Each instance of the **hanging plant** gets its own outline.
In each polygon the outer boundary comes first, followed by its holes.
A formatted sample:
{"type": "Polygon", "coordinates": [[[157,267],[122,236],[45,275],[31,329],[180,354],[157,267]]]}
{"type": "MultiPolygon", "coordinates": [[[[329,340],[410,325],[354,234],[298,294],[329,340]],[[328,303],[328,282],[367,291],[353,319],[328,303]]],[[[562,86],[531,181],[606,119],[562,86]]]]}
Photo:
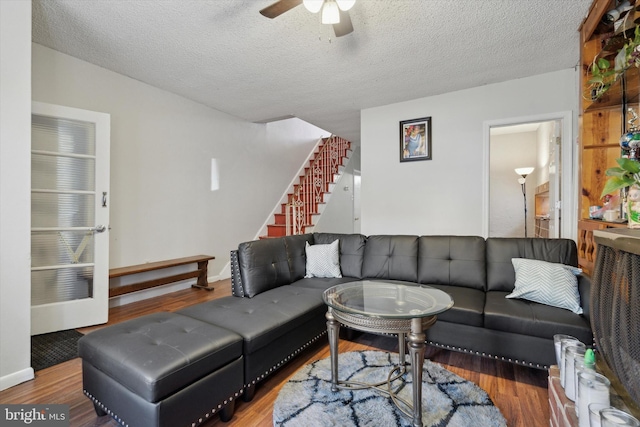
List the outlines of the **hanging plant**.
{"type": "Polygon", "coordinates": [[[632,39],[628,39],[616,57],[616,70],[623,72],[630,67],[640,67],[640,26],[637,26],[634,32],[634,36],[632,39]]]}
{"type": "Polygon", "coordinates": [[[595,101],[601,97],[611,86],[617,80],[618,74],[615,69],[611,67],[610,61],[605,58],[599,58],[593,62],[591,68],[591,73],[592,77],[588,80],[590,95],[591,99],[595,101]]]}
{"type": "Polygon", "coordinates": [[[627,40],[622,47],[616,54],[613,67],[610,60],[603,58],[595,58],[590,68],[591,77],[588,81],[588,87],[589,97],[593,102],[603,96],[626,70],[633,66],[640,67],[640,26],[635,26],[634,37],[627,40]]]}

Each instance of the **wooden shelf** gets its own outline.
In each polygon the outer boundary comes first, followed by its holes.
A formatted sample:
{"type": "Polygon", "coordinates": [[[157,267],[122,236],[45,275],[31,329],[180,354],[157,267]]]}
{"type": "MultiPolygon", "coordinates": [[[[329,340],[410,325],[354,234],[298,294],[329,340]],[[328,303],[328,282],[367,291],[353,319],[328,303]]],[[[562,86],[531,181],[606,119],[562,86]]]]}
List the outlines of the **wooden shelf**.
{"type": "Polygon", "coordinates": [[[550,221],[548,217],[535,217],[535,238],[549,238],[549,221],[550,221]]]}
{"type": "Polygon", "coordinates": [[[536,187],[535,196],[535,212],[536,218],[544,218],[548,219],[550,210],[549,207],[549,181],[536,187]]]}
{"type": "Polygon", "coordinates": [[[618,108],[622,108],[624,103],[623,94],[623,79],[625,80],[626,92],[626,102],[629,104],[638,103],[640,91],[640,71],[637,67],[631,66],[616,82],[599,98],[591,103],[585,108],[584,112],[593,112],[605,109],[618,108]]]}
{"type": "Polygon", "coordinates": [[[549,238],[549,227],[550,219],[549,215],[550,211],[549,206],[549,183],[548,181],[536,187],[535,196],[535,232],[534,236],[538,238],[549,238]]]}
{"type": "MultiPolygon", "coordinates": [[[[616,160],[621,156],[620,137],[628,128],[628,106],[639,111],[640,91],[640,69],[634,66],[628,68],[600,98],[594,101],[589,99],[590,84],[588,82],[591,77],[590,68],[595,60],[602,58],[608,59],[613,67],[614,58],[628,39],[634,37],[633,33],[638,25],[637,17],[640,0],[631,1],[633,7],[627,14],[623,26],[605,25],[603,18],[606,13],[617,6],[617,0],[593,0],[588,14],[579,29],[581,42],[580,59],[581,68],[580,85],[581,90],[579,150],[580,177],[578,187],[579,204],[577,218],[587,218],[589,214],[589,206],[603,206],[602,193],[607,177],[605,172],[609,168],[616,166],[616,160]]],[[[584,219],[578,221],[578,235],[577,239],[579,263],[586,273],[592,272],[596,249],[592,231],[610,228],[627,227],[626,223],[617,223],[598,220],[584,219]]]]}
{"type": "Polygon", "coordinates": [[[638,11],[636,6],[621,15],[619,19],[622,23],[619,28],[615,29],[613,25],[608,26],[605,31],[598,34],[598,36],[602,38],[602,45],[600,53],[598,54],[596,58],[602,58],[613,59],[617,53],[621,50],[628,40],[634,38],[638,19],[640,19],[640,11],[638,11]]]}

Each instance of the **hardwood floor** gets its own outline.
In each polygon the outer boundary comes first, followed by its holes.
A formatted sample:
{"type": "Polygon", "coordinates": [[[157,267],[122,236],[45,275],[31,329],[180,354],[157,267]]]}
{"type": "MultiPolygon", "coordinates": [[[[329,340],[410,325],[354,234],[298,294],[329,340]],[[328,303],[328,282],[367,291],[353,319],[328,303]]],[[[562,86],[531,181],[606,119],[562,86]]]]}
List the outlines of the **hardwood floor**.
{"type": "MultiPolygon", "coordinates": [[[[428,348],[428,357],[460,376],[475,383],[485,390],[503,414],[509,427],[541,427],[549,425],[549,412],[546,371],[528,368],[490,359],[444,350],[428,348]]],[[[71,427],[119,426],[109,416],[97,417],[92,404],[82,393],[81,359],[77,358],[67,362],[36,372],[35,379],[0,392],[0,403],[7,404],[42,403],[70,405],[71,427]]],[[[254,399],[248,403],[238,400],[232,421],[225,423],[216,416],[202,425],[205,427],[224,427],[272,426],[272,408],[280,389],[299,368],[312,361],[330,356],[328,344],[323,340],[302,353],[296,358],[258,386],[254,399]]],[[[174,311],[184,307],[231,294],[229,279],[214,284],[215,290],[211,292],[192,288],[166,295],[110,309],[110,319],[107,325],[113,324],[157,311],[174,311]]],[[[362,334],[350,341],[340,340],[340,352],[373,349],[397,351],[396,338],[362,334]]],[[[105,325],[79,329],[83,334],[105,326],[105,325]]]]}

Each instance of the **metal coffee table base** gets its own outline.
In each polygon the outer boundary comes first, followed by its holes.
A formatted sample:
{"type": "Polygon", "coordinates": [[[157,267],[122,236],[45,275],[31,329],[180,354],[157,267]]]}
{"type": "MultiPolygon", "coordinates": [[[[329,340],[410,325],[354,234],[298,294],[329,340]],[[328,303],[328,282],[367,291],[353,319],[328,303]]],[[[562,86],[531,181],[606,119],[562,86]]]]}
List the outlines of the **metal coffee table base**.
{"type": "Polygon", "coordinates": [[[425,330],[435,323],[436,315],[409,319],[392,319],[371,317],[347,313],[329,308],[326,316],[331,359],[331,373],[332,391],[336,391],[340,388],[360,389],[365,388],[371,388],[389,395],[400,411],[412,418],[414,427],[422,427],[422,379],[425,348],[425,330]],[[339,330],[341,324],[348,326],[361,331],[386,334],[397,334],[399,342],[399,364],[389,372],[387,380],[376,384],[342,381],[338,380],[338,344],[339,330]],[[408,343],[410,359],[410,369],[413,381],[412,394],[412,403],[400,398],[396,395],[404,385],[402,377],[406,374],[405,351],[405,336],[408,336],[408,343]],[[395,392],[392,387],[392,382],[401,379],[403,383],[395,392]],[[386,385],[386,389],[382,387],[386,385]]]}

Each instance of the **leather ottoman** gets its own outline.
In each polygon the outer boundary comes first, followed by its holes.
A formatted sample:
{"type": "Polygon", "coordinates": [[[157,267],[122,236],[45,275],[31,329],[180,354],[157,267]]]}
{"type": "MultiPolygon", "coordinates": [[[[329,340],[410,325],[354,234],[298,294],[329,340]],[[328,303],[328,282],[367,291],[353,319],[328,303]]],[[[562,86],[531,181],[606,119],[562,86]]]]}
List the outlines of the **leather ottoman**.
{"type": "Polygon", "coordinates": [[[250,298],[241,298],[231,297],[211,300],[188,307],[177,312],[186,316],[233,330],[243,337],[244,381],[243,400],[248,402],[253,398],[257,384],[272,373],[306,347],[326,334],[326,306],[322,300],[322,291],[318,289],[309,289],[290,286],[282,286],[250,298]]]}
{"type": "Polygon", "coordinates": [[[92,400],[98,416],[108,414],[121,424],[127,426],[154,426],[161,427],[196,426],[218,412],[224,422],[232,417],[236,398],[241,394],[244,382],[243,374],[242,337],[226,329],[175,313],[162,312],[148,315],[92,332],[79,340],[79,354],[82,359],[84,393],[92,400]]]}

